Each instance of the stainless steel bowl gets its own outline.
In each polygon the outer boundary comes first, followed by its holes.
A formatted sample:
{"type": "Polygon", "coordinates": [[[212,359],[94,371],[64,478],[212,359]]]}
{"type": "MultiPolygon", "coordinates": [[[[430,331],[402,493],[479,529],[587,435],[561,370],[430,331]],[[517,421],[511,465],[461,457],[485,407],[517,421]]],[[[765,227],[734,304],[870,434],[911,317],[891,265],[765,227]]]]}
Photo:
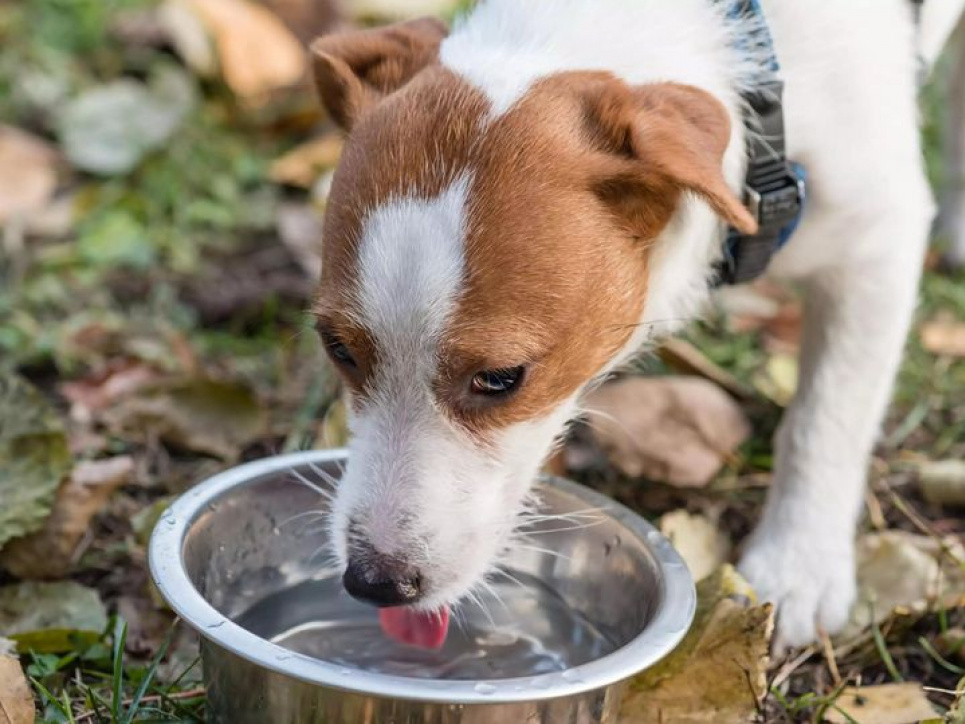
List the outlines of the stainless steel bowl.
{"type": "MultiPolygon", "coordinates": [[[[513,571],[541,582],[612,643],[611,651],[563,670],[498,678],[418,678],[360,669],[286,648],[272,633],[285,627],[294,632],[314,599],[302,596],[297,605],[272,604],[282,592],[336,578],[338,572],[324,567],[317,552],[326,544],[325,526],[297,524],[300,514],[324,506],[324,498],[298,480],[292,469],[309,475],[314,467],[338,477],[345,451],[316,451],[279,456],[239,466],[196,486],[172,504],[159,521],[150,542],[150,568],[157,587],[175,611],[201,634],[209,721],[242,724],[249,722],[341,724],[514,724],[518,723],[593,724],[616,721],[624,682],[671,651],[688,629],[695,611],[695,590],[685,563],[658,531],[630,510],[589,489],[551,477],[540,483],[541,512],[567,515],[593,508],[596,521],[587,527],[546,523],[537,547],[526,548],[512,563],[513,571]],[[260,611],[256,626],[250,612],[260,611]],[[266,634],[264,620],[274,621],[266,634]]],[[[344,605],[358,615],[375,617],[375,613],[344,596],[344,605]]],[[[505,612],[491,622],[493,628],[511,625],[514,612],[505,612]]],[[[316,641],[327,642],[324,631],[316,641]]]]}

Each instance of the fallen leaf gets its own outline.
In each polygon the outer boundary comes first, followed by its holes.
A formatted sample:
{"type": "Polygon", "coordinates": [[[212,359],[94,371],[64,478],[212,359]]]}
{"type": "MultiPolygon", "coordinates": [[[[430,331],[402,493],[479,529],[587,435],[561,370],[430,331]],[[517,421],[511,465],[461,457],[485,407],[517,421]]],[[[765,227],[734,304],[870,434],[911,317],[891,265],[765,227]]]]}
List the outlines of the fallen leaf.
{"type": "Polygon", "coordinates": [[[39,528],[50,511],[58,487],[70,470],[71,459],[62,423],[53,407],[35,387],[18,377],[10,375],[0,380],[0,502],[0,548],[10,539],[31,533],[39,528]]]}
{"type": "Polygon", "coordinates": [[[159,374],[153,367],[124,360],[116,360],[104,372],[86,379],[65,382],[58,386],[59,391],[71,404],[70,415],[75,421],[89,423],[100,413],[117,403],[121,399],[158,382],[159,374]]]}
{"type": "Polygon", "coordinates": [[[322,225],[320,213],[309,204],[281,203],[277,212],[277,224],[279,237],[295,258],[308,277],[314,280],[319,278],[321,270],[321,241],[322,225]]]}
{"type": "Polygon", "coordinates": [[[79,462],[75,467],[70,476],[60,487],[51,512],[40,530],[29,535],[9,541],[0,552],[0,566],[21,579],[51,579],[64,577],[73,566],[75,548],[88,529],[91,518],[103,509],[113,492],[121,485],[128,481],[134,468],[133,459],[126,455],[103,460],[79,462]]]}
{"type": "Polygon", "coordinates": [[[216,75],[218,66],[217,56],[213,40],[210,35],[204,22],[185,0],[167,0],[158,7],[157,19],[169,38],[175,50],[188,67],[201,77],[209,78],[216,75]]]}
{"type": "Polygon", "coordinates": [[[753,384],[760,392],[777,404],[783,407],[790,403],[796,391],[798,380],[798,361],[793,355],[778,353],[769,357],[763,369],[753,377],[753,384]]]}
{"type": "Polygon", "coordinates": [[[770,604],[756,606],[753,591],[731,566],[724,566],[697,585],[698,603],[694,623],[680,645],[664,659],[631,680],[621,705],[620,724],[736,724],[750,721],[768,688],[766,678],[770,640],[773,627],[773,611],[770,604]]]}
{"type": "Polygon", "coordinates": [[[334,168],[338,163],[344,143],[342,136],[333,132],[299,145],[274,161],[269,170],[269,177],[277,183],[308,189],[314,185],[323,171],[334,168]]]}
{"type": "Polygon", "coordinates": [[[920,720],[934,718],[938,714],[928,701],[921,684],[908,682],[845,688],[835,701],[833,706],[825,714],[825,720],[832,724],[847,724],[854,721],[870,724],[917,724],[920,720]]]}
{"type": "Polygon", "coordinates": [[[683,487],[699,487],[707,484],[731,454],[750,435],[750,426],[738,405],[716,385],[697,377],[670,377],[654,378],[630,377],[606,384],[588,395],[584,403],[595,438],[606,452],[612,464],[628,477],[645,477],[683,487]]]}
{"type": "Polygon", "coordinates": [[[803,318],[801,300],[786,287],[767,281],[759,281],[751,284],[721,289],[717,295],[717,301],[727,317],[729,328],[736,332],[759,332],[765,349],[772,353],[794,354],[799,349],[803,318]]]}
{"type": "Polygon", "coordinates": [[[937,607],[952,607],[965,604],[965,568],[960,561],[965,561],[965,553],[961,541],[954,538],[943,540],[896,530],[864,535],[857,542],[857,561],[859,600],[852,610],[851,619],[841,637],[846,638],[861,634],[873,622],[882,623],[895,613],[923,613],[937,607]]]}
{"type": "Polygon", "coordinates": [[[941,319],[924,323],[920,330],[921,345],[928,351],[938,355],[957,357],[965,357],[965,322],[956,321],[952,319],[941,319]]]}
{"type": "Polygon", "coordinates": [[[29,581],[0,587],[0,631],[4,631],[5,636],[16,642],[21,652],[56,653],[77,649],[78,644],[90,644],[97,640],[107,625],[107,611],[96,590],[71,581],[45,582],[29,581]]]}
{"type": "Polygon", "coordinates": [[[692,344],[681,338],[669,338],[662,343],[658,351],[659,355],[663,362],[678,373],[700,376],[716,384],[738,399],[747,399],[753,396],[753,391],[749,389],[732,375],[709,359],[698,349],[692,344]]]}
{"type": "Polygon", "coordinates": [[[928,462],[919,467],[919,484],[923,498],[929,502],[946,505],[965,505],[965,461],[961,460],[950,459],[941,461],[928,462]]]}
{"type": "Polygon", "coordinates": [[[676,510],[662,516],[659,521],[659,528],[668,538],[686,562],[695,581],[699,581],[716,570],[728,560],[731,549],[731,543],[728,537],[706,516],[691,514],[685,510],[676,510]]]}
{"type": "Polygon", "coordinates": [[[35,720],[35,707],[32,693],[18,658],[0,654],[0,724],[32,724],[35,720]]]}
{"type": "Polygon", "coordinates": [[[88,90],[67,103],[59,115],[58,132],[65,154],[78,168],[98,174],[112,175],[125,173],[133,169],[145,154],[162,146],[173,134],[196,103],[196,89],[190,77],[176,66],[164,65],[154,72],[149,85],[126,77],[88,90]]]}
{"type": "Polygon", "coordinates": [[[249,0],[176,0],[199,18],[207,30],[214,43],[222,76],[233,92],[243,100],[256,105],[266,100],[272,92],[293,86],[304,78],[307,65],[307,53],[298,40],[271,11],[249,0]]]}
{"type": "Polygon", "coordinates": [[[13,127],[0,125],[0,225],[16,216],[28,217],[42,210],[52,197],[57,185],[57,153],[46,141],[13,127]]]}
{"type": "Polygon", "coordinates": [[[245,445],[257,438],[264,428],[264,414],[253,392],[246,385],[205,379],[167,381],[125,398],[107,412],[106,419],[110,427],[120,434],[133,434],[140,438],[155,435],[173,445],[229,460],[234,459],[245,445]]]}

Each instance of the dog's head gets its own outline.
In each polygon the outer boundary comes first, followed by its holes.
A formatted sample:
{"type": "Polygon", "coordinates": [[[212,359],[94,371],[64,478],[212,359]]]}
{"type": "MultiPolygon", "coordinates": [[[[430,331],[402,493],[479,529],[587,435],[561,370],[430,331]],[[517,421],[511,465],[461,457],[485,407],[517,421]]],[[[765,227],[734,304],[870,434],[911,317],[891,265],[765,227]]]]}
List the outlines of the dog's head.
{"type": "Polygon", "coordinates": [[[322,340],[351,393],[351,455],[333,507],[333,537],[351,592],[384,605],[407,603],[429,610],[453,603],[479,583],[507,552],[538,468],[573,412],[581,390],[625,352],[643,313],[653,242],[670,222],[684,194],[697,194],[730,224],[752,230],[753,222],[721,177],[721,158],[729,140],[729,120],[721,104],[699,89],[672,84],[632,87],[604,72],[565,72],[541,78],[507,111],[496,113],[485,94],[438,60],[447,29],[435,20],[420,20],[386,28],[325,37],[313,45],[316,84],[330,115],[350,133],[329,197],[324,233],[321,287],[315,309],[322,340]]]}

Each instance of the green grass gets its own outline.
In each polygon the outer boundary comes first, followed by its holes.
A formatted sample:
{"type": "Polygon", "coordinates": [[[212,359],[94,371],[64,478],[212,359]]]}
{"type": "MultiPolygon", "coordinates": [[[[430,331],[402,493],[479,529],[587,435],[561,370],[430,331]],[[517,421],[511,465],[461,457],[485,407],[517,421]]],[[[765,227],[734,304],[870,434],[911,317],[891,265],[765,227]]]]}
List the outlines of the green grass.
{"type": "Polygon", "coordinates": [[[114,618],[103,635],[95,642],[64,655],[42,654],[28,654],[26,670],[39,704],[39,721],[49,724],[92,722],[96,724],[132,724],[136,722],[204,722],[204,694],[198,686],[196,661],[189,664],[168,683],[159,680],[159,671],[175,636],[177,623],[169,632],[150,661],[140,664],[128,662],[124,653],[128,625],[121,619],[114,618]]]}

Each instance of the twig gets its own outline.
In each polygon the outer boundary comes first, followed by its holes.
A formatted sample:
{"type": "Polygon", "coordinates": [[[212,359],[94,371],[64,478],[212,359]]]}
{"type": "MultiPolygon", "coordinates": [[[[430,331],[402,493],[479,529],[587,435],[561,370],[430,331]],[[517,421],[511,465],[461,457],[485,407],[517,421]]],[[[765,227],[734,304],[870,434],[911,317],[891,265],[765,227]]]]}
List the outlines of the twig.
{"type": "Polygon", "coordinates": [[[805,649],[794,659],[784,665],[776,674],[771,684],[772,689],[778,687],[782,684],[802,665],[813,655],[816,653],[816,648],[812,646],[805,649]]]}
{"type": "Polygon", "coordinates": [[[822,646],[825,659],[835,687],[841,684],[841,679],[831,640],[829,636],[823,627],[819,627],[819,635],[822,646]]]}
{"type": "MultiPolygon", "coordinates": [[[[145,696],[140,699],[140,703],[156,703],[161,702],[166,699],[173,700],[179,700],[195,698],[205,695],[205,690],[202,686],[194,689],[166,694],[145,696]]],[[[96,715],[96,711],[90,710],[82,713],[76,717],[75,722],[87,721],[96,715]]],[[[123,706],[128,706],[133,703],[133,699],[124,699],[123,706]]]]}

